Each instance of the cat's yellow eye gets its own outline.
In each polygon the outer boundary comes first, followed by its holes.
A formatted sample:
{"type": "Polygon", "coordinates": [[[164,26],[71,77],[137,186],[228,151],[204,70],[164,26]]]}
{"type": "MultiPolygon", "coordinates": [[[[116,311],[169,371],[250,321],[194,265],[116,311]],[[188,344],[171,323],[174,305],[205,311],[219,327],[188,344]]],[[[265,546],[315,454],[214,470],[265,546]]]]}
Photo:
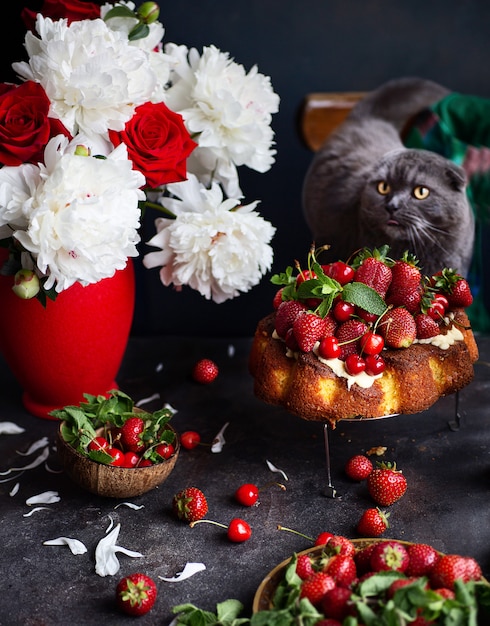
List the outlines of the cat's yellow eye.
{"type": "Polygon", "coordinates": [[[377,191],[382,195],[386,195],[390,193],[391,189],[390,185],[385,181],[379,181],[377,184],[377,191]]]}
{"type": "Polygon", "coordinates": [[[429,196],[430,192],[430,190],[426,187],[422,185],[418,185],[420,186],[416,186],[413,190],[413,194],[416,199],[421,200],[425,199],[429,196]]]}

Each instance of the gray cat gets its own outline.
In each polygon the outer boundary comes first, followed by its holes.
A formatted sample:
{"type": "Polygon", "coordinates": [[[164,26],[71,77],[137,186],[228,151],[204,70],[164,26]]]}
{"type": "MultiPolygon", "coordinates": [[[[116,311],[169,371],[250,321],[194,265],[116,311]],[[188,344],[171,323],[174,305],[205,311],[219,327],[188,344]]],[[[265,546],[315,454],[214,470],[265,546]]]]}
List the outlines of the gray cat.
{"type": "Polygon", "coordinates": [[[405,148],[400,137],[403,128],[414,115],[451,92],[433,82],[416,78],[405,78],[391,81],[372,92],[355,106],[345,122],[334,131],[314,157],[304,181],[303,198],[304,215],[317,247],[328,244],[332,247],[319,258],[324,262],[347,258],[361,247],[375,248],[388,243],[391,258],[399,258],[406,249],[416,255],[425,274],[430,275],[443,267],[451,267],[466,277],[473,252],[474,230],[473,212],[466,196],[466,176],[463,169],[438,154],[423,150],[405,148]]]}

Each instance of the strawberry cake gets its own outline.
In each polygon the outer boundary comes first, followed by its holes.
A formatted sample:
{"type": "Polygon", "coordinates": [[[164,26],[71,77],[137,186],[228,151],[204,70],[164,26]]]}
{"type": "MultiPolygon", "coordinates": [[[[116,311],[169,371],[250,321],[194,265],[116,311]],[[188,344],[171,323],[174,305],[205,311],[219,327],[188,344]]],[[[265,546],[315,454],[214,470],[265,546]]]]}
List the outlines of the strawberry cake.
{"type": "Polygon", "coordinates": [[[305,419],[327,422],[334,428],[339,420],[415,413],[428,409],[441,397],[456,392],[470,383],[474,375],[473,364],[478,358],[478,348],[465,310],[473,300],[467,280],[448,267],[429,277],[423,275],[414,256],[407,253],[400,259],[389,259],[389,248],[385,246],[374,250],[363,249],[349,262],[339,261],[325,265],[318,264],[314,248],[309,252],[307,268],[287,268],[286,272],[272,277],[272,282],[279,287],[274,300],[274,311],[258,322],[249,359],[249,368],[254,380],[254,392],[258,398],[268,403],[284,406],[288,411],[305,419]]]}

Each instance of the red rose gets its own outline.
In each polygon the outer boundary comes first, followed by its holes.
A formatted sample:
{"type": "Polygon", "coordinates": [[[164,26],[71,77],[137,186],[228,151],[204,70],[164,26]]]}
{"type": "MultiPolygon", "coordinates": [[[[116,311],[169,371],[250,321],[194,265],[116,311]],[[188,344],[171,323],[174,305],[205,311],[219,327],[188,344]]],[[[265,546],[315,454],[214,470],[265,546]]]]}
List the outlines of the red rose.
{"type": "Polygon", "coordinates": [[[50,138],[59,134],[70,136],[68,132],[60,121],[48,117],[50,102],[43,88],[37,83],[29,81],[17,86],[10,84],[0,84],[0,165],[17,166],[23,163],[36,163],[43,160],[44,149],[50,138]]]}
{"type": "Polygon", "coordinates": [[[43,7],[38,12],[24,7],[21,13],[21,17],[28,30],[35,31],[36,14],[41,13],[44,17],[48,17],[55,21],[64,18],[68,18],[68,23],[85,19],[93,19],[100,18],[100,11],[101,7],[97,4],[80,0],[44,0],[43,7]]]}
{"type": "Polygon", "coordinates": [[[120,132],[109,131],[109,136],[114,146],[124,143],[127,147],[129,157],[137,169],[143,173],[150,188],[157,188],[164,184],[186,180],[186,160],[197,144],[193,141],[184,125],[182,116],[172,111],[163,103],[146,103],[137,107],[132,118],[126,123],[125,130],[120,132]]]}

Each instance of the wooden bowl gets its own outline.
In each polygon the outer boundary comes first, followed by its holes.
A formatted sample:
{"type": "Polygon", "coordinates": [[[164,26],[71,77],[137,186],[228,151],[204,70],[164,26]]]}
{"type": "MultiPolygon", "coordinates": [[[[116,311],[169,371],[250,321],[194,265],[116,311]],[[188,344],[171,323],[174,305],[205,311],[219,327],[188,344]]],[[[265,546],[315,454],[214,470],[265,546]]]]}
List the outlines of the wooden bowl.
{"type": "Polygon", "coordinates": [[[131,498],[147,492],[161,484],[166,480],[175,466],[180,449],[180,443],[176,432],[171,425],[166,426],[176,434],[175,452],[170,458],[152,466],[137,468],[126,468],[107,465],[96,462],[81,454],[65,441],[61,435],[62,423],[57,433],[57,450],[60,461],[67,475],[77,484],[88,491],[97,495],[114,498],[131,498]]]}
{"type": "MultiPolygon", "coordinates": [[[[252,609],[254,614],[259,611],[268,610],[273,607],[273,603],[274,595],[279,584],[283,580],[286,567],[290,563],[292,556],[279,564],[265,577],[259,586],[254,597],[252,609]]],[[[389,539],[383,539],[353,539],[349,540],[355,545],[357,551],[373,543],[377,543],[381,541],[386,541],[389,539]]],[[[297,553],[298,555],[309,554],[314,557],[320,555],[325,546],[321,545],[310,548],[297,553]]],[[[395,540],[406,546],[410,545],[410,542],[395,540]]]]}

